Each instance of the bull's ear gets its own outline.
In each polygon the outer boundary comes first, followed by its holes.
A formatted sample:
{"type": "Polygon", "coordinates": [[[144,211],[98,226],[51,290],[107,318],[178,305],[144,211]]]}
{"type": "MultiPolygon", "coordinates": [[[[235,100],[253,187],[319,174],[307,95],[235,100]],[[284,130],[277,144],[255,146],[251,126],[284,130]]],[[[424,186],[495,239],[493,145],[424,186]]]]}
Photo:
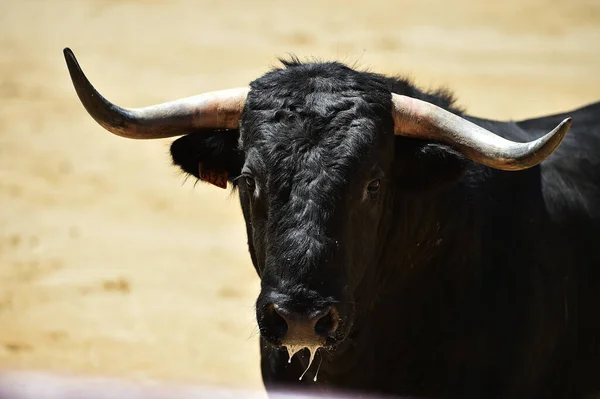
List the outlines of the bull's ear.
{"type": "Polygon", "coordinates": [[[228,181],[232,182],[241,172],[244,160],[243,153],[238,148],[239,131],[222,130],[220,131],[204,131],[192,133],[179,138],[173,142],[170,149],[173,163],[181,168],[184,172],[194,176],[200,180],[225,189],[228,181]]]}
{"type": "Polygon", "coordinates": [[[462,176],[468,161],[463,155],[449,147],[441,144],[429,143],[420,140],[396,137],[395,142],[395,162],[396,176],[403,189],[421,191],[440,189],[459,180],[462,176]]]}

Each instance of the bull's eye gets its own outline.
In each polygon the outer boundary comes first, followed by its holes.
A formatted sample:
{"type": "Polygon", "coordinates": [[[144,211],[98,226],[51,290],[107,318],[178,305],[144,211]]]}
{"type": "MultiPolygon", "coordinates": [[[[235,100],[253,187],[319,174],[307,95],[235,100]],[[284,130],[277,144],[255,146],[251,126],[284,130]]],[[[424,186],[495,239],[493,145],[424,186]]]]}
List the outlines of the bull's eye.
{"type": "Polygon", "coordinates": [[[370,182],[367,187],[367,190],[369,194],[374,194],[378,192],[380,187],[380,179],[377,179],[370,182]]]}
{"type": "Polygon", "coordinates": [[[245,183],[248,189],[252,191],[255,189],[255,180],[251,177],[247,175],[243,177],[245,178],[244,179],[245,183]]]}

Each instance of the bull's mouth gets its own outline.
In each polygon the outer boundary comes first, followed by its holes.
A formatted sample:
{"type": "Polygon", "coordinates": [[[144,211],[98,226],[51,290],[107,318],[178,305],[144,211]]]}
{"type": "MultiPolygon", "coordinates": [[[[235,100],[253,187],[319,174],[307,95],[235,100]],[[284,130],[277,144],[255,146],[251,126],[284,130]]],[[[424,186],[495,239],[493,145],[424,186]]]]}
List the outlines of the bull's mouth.
{"type": "Polygon", "coordinates": [[[284,348],[288,350],[288,352],[293,351],[294,354],[306,348],[310,349],[313,348],[317,349],[322,348],[328,351],[335,351],[338,346],[345,340],[345,336],[332,336],[319,340],[299,340],[289,341],[266,335],[261,334],[261,336],[265,342],[275,349],[280,349],[284,348]]]}
{"type": "Polygon", "coordinates": [[[286,349],[291,360],[293,355],[305,349],[309,349],[312,353],[318,350],[330,353],[336,352],[345,341],[349,333],[349,325],[343,322],[335,333],[328,336],[319,338],[313,335],[310,337],[289,337],[281,338],[267,333],[267,331],[261,330],[261,336],[266,343],[275,349],[286,349]]]}

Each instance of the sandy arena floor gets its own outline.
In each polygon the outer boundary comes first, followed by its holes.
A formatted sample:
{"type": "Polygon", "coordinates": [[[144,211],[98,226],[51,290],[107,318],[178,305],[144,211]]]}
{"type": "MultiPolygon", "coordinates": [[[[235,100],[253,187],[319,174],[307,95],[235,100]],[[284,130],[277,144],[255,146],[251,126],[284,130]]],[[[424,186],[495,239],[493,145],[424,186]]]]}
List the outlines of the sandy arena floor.
{"type": "Polygon", "coordinates": [[[600,99],[600,4],[597,0],[419,1],[365,1],[317,0],[289,1],[97,0],[0,0],[0,271],[0,370],[40,370],[247,387],[261,387],[253,304],[259,285],[247,253],[243,222],[235,195],[187,180],[170,163],[167,150],[172,139],[138,143],[108,134],[87,115],[74,93],[61,53],[64,46],[72,47],[93,84],[113,102],[135,107],[250,82],[288,53],[345,61],[380,72],[409,74],[422,86],[448,85],[473,115],[502,118],[522,118],[567,110],[600,99]]]}

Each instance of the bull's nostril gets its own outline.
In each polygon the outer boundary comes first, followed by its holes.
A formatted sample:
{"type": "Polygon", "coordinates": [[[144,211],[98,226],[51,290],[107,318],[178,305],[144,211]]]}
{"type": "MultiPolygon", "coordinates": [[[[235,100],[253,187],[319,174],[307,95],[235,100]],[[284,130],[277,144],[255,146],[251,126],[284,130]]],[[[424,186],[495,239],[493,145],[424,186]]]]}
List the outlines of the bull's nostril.
{"type": "Polygon", "coordinates": [[[318,320],[315,325],[315,331],[318,335],[322,336],[327,337],[333,334],[337,330],[339,323],[339,317],[336,310],[332,307],[329,312],[318,320]]]}
{"type": "Polygon", "coordinates": [[[265,330],[266,335],[278,339],[280,339],[287,334],[288,327],[287,323],[284,318],[277,310],[275,306],[271,304],[267,308],[263,319],[265,330]]]}

